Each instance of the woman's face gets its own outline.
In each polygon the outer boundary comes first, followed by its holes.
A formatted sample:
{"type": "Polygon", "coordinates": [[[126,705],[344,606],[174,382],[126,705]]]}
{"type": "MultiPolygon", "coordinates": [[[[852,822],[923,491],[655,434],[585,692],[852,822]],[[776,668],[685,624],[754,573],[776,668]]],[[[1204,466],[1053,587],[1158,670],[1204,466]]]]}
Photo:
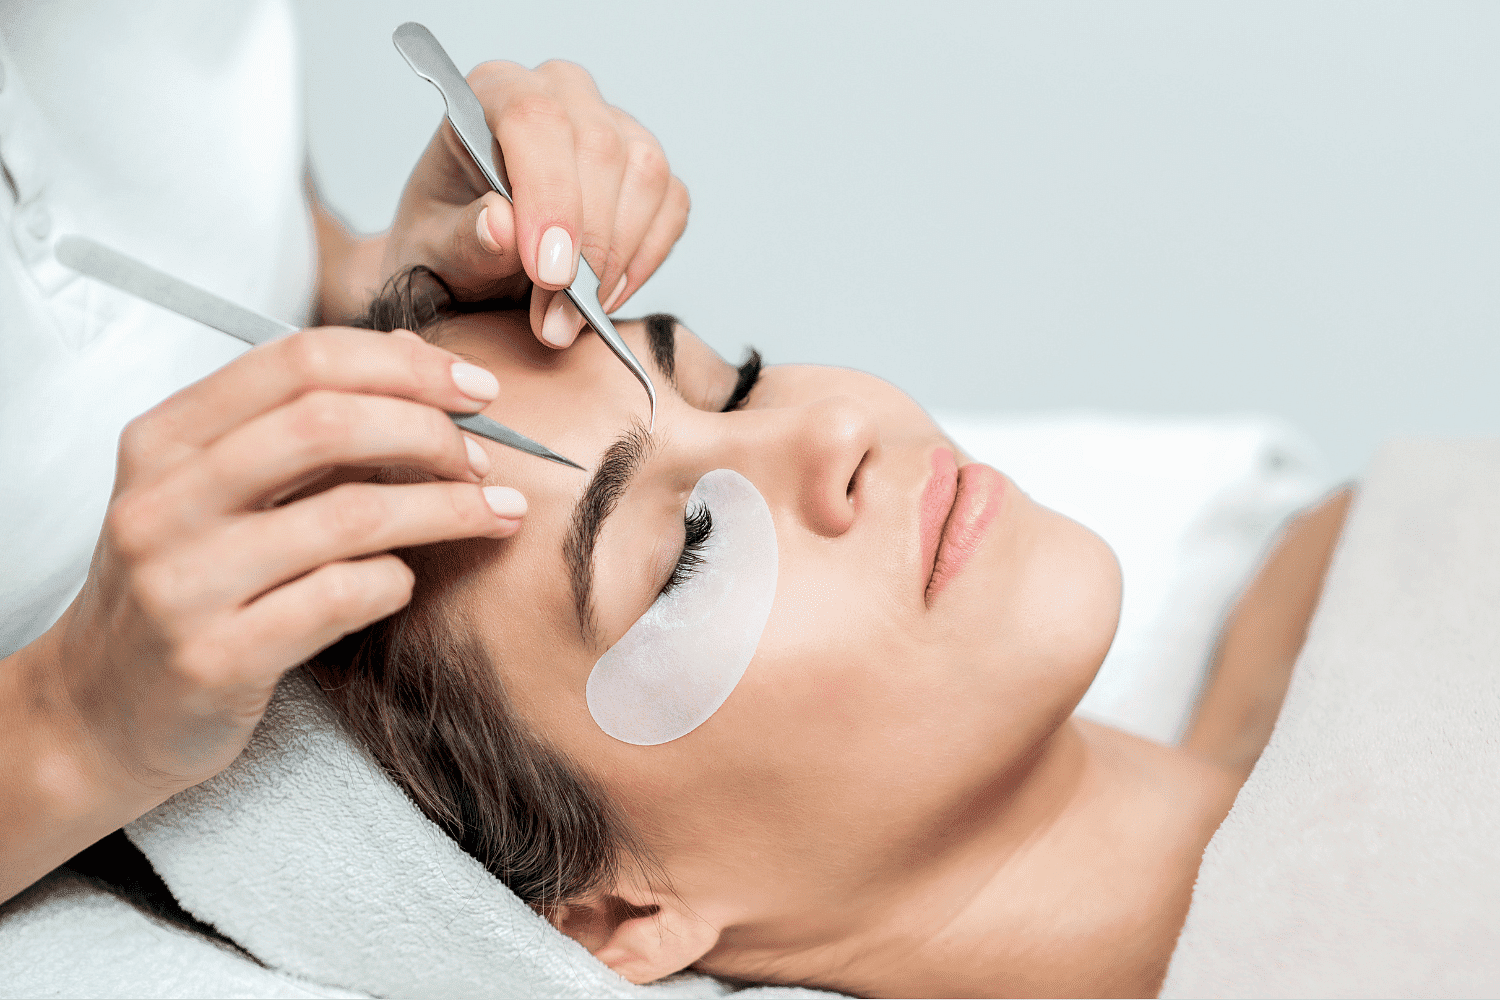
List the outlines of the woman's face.
{"type": "Polygon", "coordinates": [[[643,322],[621,323],[619,332],[653,373],[659,400],[654,433],[598,531],[588,571],[564,557],[577,505],[605,453],[648,420],[645,392],[597,337],[586,336],[564,353],[541,348],[524,327],[525,315],[474,314],[446,322],[438,342],[494,371],[504,388],[485,413],[590,468],[587,474],[486,443],[495,466],[488,482],[518,487],[530,501],[524,528],[512,539],[486,543],[456,592],[459,621],[483,640],[524,723],[600,782],[669,871],[674,888],[712,909],[719,926],[766,927],[790,937],[838,933],[839,920],[857,920],[894,876],[919,870],[1003,804],[1007,784],[1034,748],[1066,719],[1094,675],[1114,634],[1119,604],[1119,569],[1102,539],[1033,501],[1002,476],[978,465],[954,475],[954,446],[911,399],[882,379],[846,369],[792,365],[767,367],[737,410],[721,412],[736,387],[736,370],[684,328],[652,344],[643,322]],[[730,468],[753,482],[771,510],[780,554],[775,602],[756,654],[733,693],[705,723],[679,739],[652,747],[623,744],[598,729],[584,699],[594,662],[648,609],[671,575],[684,542],[684,506],[700,476],[730,468]]]}

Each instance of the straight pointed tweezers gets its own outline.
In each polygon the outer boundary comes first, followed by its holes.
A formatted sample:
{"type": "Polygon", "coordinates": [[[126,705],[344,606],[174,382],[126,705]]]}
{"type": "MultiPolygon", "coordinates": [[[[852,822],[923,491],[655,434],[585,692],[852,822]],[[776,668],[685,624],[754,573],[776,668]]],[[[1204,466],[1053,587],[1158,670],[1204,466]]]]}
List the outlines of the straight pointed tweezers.
{"type": "MultiPolygon", "coordinates": [[[[255,346],[294,332],[297,328],[228,301],[84,237],[67,234],[58,240],[55,251],[57,260],[76,271],[255,346]]],[[[464,430],[519,451],[582,470],[582,466],[481,414],[448,414],[454,423],[464,430]]]]}

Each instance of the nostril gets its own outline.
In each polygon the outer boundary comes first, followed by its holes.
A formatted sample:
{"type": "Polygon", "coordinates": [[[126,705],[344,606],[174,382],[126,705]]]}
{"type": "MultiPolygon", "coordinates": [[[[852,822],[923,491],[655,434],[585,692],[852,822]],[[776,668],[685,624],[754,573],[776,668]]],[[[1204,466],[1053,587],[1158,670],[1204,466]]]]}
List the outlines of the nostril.
{"type": "Polygon", "coordinates": [[[861,458],[850,478],[846,486],[846,499],[852,502],[860,474],[869,456],[868,451],[861,458]]]}

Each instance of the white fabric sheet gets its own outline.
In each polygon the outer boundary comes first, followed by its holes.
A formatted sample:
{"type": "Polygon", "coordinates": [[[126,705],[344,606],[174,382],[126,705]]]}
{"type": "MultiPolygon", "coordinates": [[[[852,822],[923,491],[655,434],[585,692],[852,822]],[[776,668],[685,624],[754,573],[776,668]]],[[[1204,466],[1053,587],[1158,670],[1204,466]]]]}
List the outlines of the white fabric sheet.
{"type": "Polygon", "coordinates": [[[1190,910],[1161,995],[1171,997],[1492,997],[1500,995],[1500,588],[1500,442],[1410,442],[1385,448],[1362,484],[1326,579],[1325,588],[1273,735],[1231,811],[1207,848],[1190,910]]]}

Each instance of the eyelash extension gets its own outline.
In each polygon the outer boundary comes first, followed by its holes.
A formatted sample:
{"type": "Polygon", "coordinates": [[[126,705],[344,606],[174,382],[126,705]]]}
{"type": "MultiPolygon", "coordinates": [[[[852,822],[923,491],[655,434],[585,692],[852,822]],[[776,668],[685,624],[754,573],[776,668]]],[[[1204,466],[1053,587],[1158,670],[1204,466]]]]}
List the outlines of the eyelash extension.
{"type": "Polygon", "coordinates": [[[762,358],[758,350],[750,348],[745,360],[739,365],[736,385],[728,401],[720,412],[730,412],[740,408],[746,400],[758,382],[762,372],[762,358]]]}
{"type": "MultiPolygon", "coordinates": [[[[683,547],[671,574],[658,595],[663,596],[690,579],[702,565],[704,548],[712,534],[713,527],[712,514],[706,506],[688,508],[684,514],[685,539],[683,547]]],[[[763,368],[762,358],[758,350],[751,348],[743,362],[739,365],[735,388],[721,412],[730,412],[742,406],[759,380],[763,368]]]]}
{"type": "Polygon", "coordinates": [[[703,563],[703,551],[713,531],[712,514],[706,506],[696,506],[686,510],[684,514],[685,537],[683,548],[670,576],[660,592],[659,596],[665,595],[692,577],[703,563]]]}

